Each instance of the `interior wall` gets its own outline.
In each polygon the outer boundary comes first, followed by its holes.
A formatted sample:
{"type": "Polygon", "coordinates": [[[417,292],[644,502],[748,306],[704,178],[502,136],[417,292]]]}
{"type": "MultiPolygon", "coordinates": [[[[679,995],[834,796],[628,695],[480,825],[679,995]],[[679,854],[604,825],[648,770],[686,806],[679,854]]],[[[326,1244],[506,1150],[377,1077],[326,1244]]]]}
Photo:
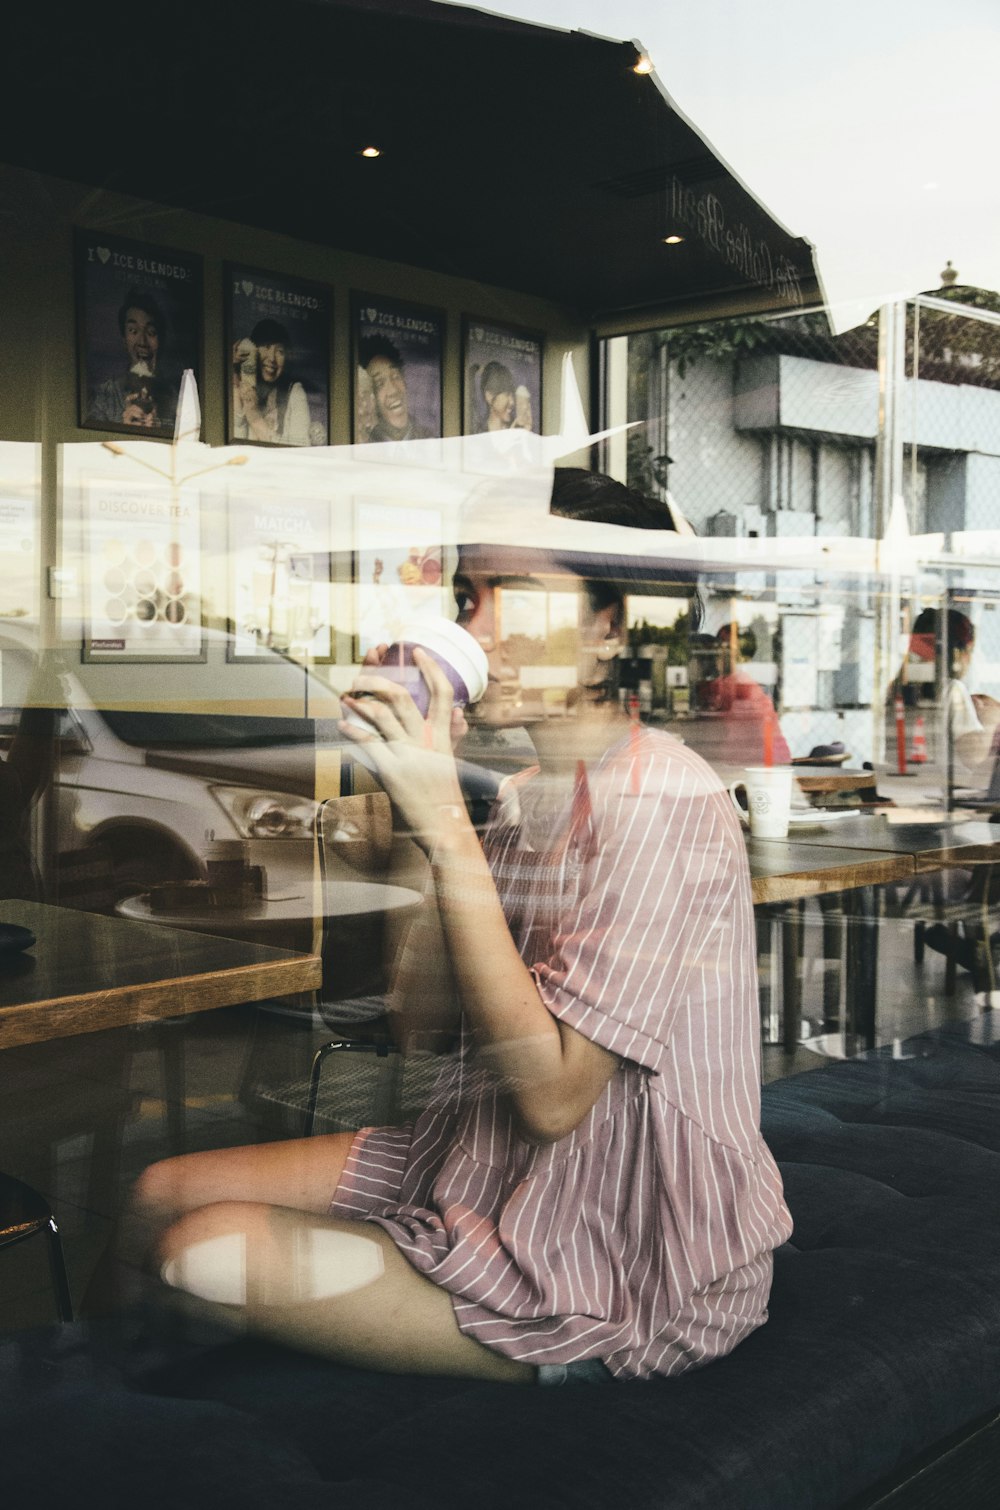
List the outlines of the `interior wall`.
{"type": "MultiPolygon", "coordinates": [[[[32,565],[38,585],[30,615],[38,619],[42,644],[57,645],[77,663],[83,612],[81,560],[85,554],[78,486],[70,484],[80,442],[96,453],[103,437],[120,442],[127,437],[78,427],[76,324],[73,230],[77,226],[196,253],[203,259],[202,439],[212,446],[224,446],[229,374],[224,331],[223,264],[230,261],[326,283],[333,291],[330,386],[330,435],[333,446],[347,446],[351,440],[350,297],[355,290],[444,309],[446,317],[443,396],[444,436],[461,435],[461,335],[463,314],[520,326],[544,333],[542,432],[549,435],[561,430],[563,361],[569,352],[585,414],[590,411],[589,334],[570,310],[516,292],[298,241],[238,224],[239,203],[232,203],[232,221],[146,202],[110,191],[0,166],[0,282],[5,358],[0,368],[0,471],[31,471],[36,542],[32,565]],[[72,584],[61,598],[53,598],[50,568],[65,570],[72,584]]],[[[207,643],[207,665],[93,666],[86,673],[91,690],[103,702],[129,706],[191,706],[222,698],[234,707],[257,705],[266,677],[263,667],[227,664],[222,643],[207,643]]],[[[221,586],[231,531],[223,499],[203,503],[201,533],[203,566],[221,586]]],[[[333,666],[319,668],[324,680],[341,683],[356,651],[351,634],[338,634],[333,666]]],[[[329,547],[348,554],[353,547],[350,518],[334,513],[338,536],[329,547]]],[[[11,491],[6,475],[0,477],[0,492],[11,491]]]]}
{"type": "Polygon", "coordinates": [[[97,432],[77,427],[75,320],[72,229],[76,226],[170,246],[200,255],[204,262],[204,341],[202,393],[203,439],[213,445],[223,445],[228,374],[223,327],[223,264],[231,260],[332,285],[335,310],[331,335],[331,441],[336,445],[350,442],[350,290],[371,292],[445,309],[447,321],[444,372],[444,435],[461,434],[461,316],[467,314],[541,330],[545,335],[542,426],[545,434],[559,430],[562,358],[571,351],[585,414],[589,411],[588,331],[571,312],[543,300],[498,287],[348,253],[240,225],[235,203],[232,222],[4,166],[0,169],[0,212],[3,218],[2,250],[4,361],[0,366],[0,439],[61,442],[94,439],[97,432]]]}

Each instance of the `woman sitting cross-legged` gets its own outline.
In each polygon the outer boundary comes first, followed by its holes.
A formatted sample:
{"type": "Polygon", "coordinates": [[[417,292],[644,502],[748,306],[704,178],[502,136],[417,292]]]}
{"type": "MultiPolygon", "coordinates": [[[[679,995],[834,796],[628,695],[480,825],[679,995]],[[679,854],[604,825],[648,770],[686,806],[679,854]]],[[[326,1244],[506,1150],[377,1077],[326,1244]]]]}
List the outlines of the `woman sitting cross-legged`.
{"type": "MultiPolygon", "coordinates": [[[[368,670],[345,701],[368,725],[342,731],[365,747],[401,823],[425,848],[461,1013],[460,1050],[445,1063],[430,1106],[411,1124],[171,1159],[148,1169],[137,1191],[142,1208],[164,1225],[157,1256],[167,1283],[220,1304],[256,1332],[370,1368],[542,1383],[676,1374],[725,1354],[766,1319],[773,1250],[791,1231],[779,1176],[759,1133],[758,1013],[751,889],[741,830],[726,791],[700,758],[668,735],[628,723],[616,689],[630,562],[602,557],[575,579],[557,561],[515,576],[509,550],[501,567],[486,547],[463,551],[454,584],[459,620],[486,649],[491,684],[470,716],[492,728],[529,724],[539,767],[506,783],[481,844],[466,814],[452,753],[452,690],[434,661],[415,653],[431,695],[426,726],[405,688],[368,670]],[[577,682],[563,705],[520,689],[500,636],[503,594],[555,587],[578,595],[577,682]]],[[[670,529],[668,511],[595,474],[556,473],[552,512],[670,529]]]]}

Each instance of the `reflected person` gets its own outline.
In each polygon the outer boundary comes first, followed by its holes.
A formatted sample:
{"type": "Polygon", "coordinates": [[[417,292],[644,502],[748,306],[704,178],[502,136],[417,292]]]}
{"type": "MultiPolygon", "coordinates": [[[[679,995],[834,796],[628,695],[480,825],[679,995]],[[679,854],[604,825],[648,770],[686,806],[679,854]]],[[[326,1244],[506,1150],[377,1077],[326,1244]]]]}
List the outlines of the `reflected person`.
{"type": "Polygon", "coordinates": [[[512,373],[504,364],[491,360],[484,367],[480,376],[480,389],[485,410],[484,431],[493,432],[512,428],[516,414],[515,383],[512,373]]]}
{"type": "Polygon", "coordinates": [[[922,696],[938,704],[958,764],[965,774],[980,782],[988,782],[991,772],[990,758],[995,753],[995,739],[1000,720],[1000,702],[988,695],[970,693],[966,680],[975,649],[975,628],[970,618],[959,610],[949,607],[945,621],[939,609],[931,607],[922,610],[913,623],[907,658],[909,664],[936,666],[940,636],[946,626],[949,674],[942,689],[938,688],[936,676],[927,682],[904,676],[907,664],[902,667],[896,685],[910,704],[919,709],[922,696]]]}
{"type": "Polygon", "coordinates": [[[89,422],[128,426],[142,430],[171,428],[175,420],[179,380],[168,378],[163,372],[163,358],[167,333],[164,315],[156,296],[137,286],[128,290],[118,312],[118,326],[124,347],[127,365],[125,371],[102,382],[92,394],[88,412],[89,422]]]}
{"type": "Polygon", "coordinates": [[[354,424],[353,439],[356,444],[368,443],[371,439],[377,418],[372,383],[368,373],[359,363],[355,371],[354,404],[354,424]]]}
{"type": "Polygon", "coordinates": [[[371,442],[406,441],[432,438],[430,430],[418,422],[411,413],[409,393],[402,355],[393,342],[381,334],[362,338],[359,350],[359,364],[370,380],[375,411],[375,420],[366,438],[371,442]]]}
{"type": "Polygon", "coordinates": [[[757,652],[756,637],[751,629],[742,629],[734,623],[727,623],[718,630],[714,638],[716,654],[717,676],[705,686],[706,705],[712,712],[721,713],[722,739],[716,755],[723,764],[738,766],[755,765],[768,758],[768,740],[770,740],[770,759],[779,764],[789,764],[791,754],[772,701],[762,685],[745,668],[745,663],[754,659],[757,652]]]}
{"type": "Polygon", "coordinates": [[[254,325],[249,337],[236,342],[233,349],[232,401],[233,407],[233,439],[253,440],[274,444],[304,446],[310,444],[310,413],[308,399],[302,383],[294,380],[290,366],[291,339],[286,326],[268,317],[254,325]]]}
{"type": "MultiPolygon", "coordinates": [[[[742,834],[727,792],[700,758],[666,733],[629,725],[618,696],[618,659],[624,647],[628,560],[593,558],[585,581],[538,552],[521,564],[466,545],[454,583],[459,620],[487,651],[491,683],[471,715],[497,728],[530,718],[539,764],[503,787],[481,847],[464,805],[451,746],[458,730],[448,682],[430,657],[414,653],[432,697],[426,725],[405,688],[369,670],[344,701],[369,727],[341,726],[375,765],[401,824],[424,848],[460,1007],[460,1051],[445,1063],[428,1108],[411,1124],[171,1159],[149,1168],[137,1187],[141,1210],[168,1225],[157,1246],[164,1279],[259,1332],[363,1367],[543,1384],[673,1375],[727,1353],[765,1320],[774,1249],[791,1231],[777,1169],[759,1133],[759,1027],[750,882],[742,834]],[[578,597],[577,668],[567,712],[522,702],[500,636],[503,592],[545,585],[553,573],[578,597]]],[[[670,528],[669,510],[595,474],[556,471],[552,511],[576,518],[670,528]]]]}

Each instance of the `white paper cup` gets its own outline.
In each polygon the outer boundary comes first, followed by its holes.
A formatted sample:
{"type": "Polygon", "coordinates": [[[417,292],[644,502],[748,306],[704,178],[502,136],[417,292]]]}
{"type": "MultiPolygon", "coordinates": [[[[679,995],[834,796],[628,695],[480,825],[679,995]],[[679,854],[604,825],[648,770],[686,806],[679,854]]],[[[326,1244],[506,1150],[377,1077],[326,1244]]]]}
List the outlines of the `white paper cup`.
{"type": "MultiPolygon", "coordinates": [[[[463,707],[478,701],[486,690],[489,675],[487,657],[478,641],[466,630],[452,621],[442,618],[416,622],[404,627],[395,643],[389,647],[385,660],[378,668],[369,668],[377,675],[399,682],[408,689],[422,715],[426,717],[429,704],[429,692],[420,670],[413,664],[413,649],[424,649],[440,666],[452,686],[454,703],[463,707]]],[[[370,725],[358,714],[349,711],[344,721],[369,729],[370,725]]]]}
{"type": "Polygon", "coordinates": [[[788,835],[793,773],[791,766],[747,767],[743,778],[732,783],[729,789],[731,799],[742,820],[749,823],[751,835],[762,838],[784,838],[788,835]],[[741,790],[745,791],[749,815],[737,795],[741,790]]]}

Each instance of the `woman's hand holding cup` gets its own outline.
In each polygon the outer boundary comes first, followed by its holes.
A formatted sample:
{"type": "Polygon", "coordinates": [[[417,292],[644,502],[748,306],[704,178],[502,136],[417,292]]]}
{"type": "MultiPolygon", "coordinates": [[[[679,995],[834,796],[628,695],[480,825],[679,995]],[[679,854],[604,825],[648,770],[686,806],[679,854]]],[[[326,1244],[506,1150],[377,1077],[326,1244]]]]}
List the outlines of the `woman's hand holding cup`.
{"type": "Polygon", "coordinates": [[[454,687],[429,653],[415,646],[411,656],[428,690],[427,716],[423,717],[406,685],[368,671],[356,678],[352,691],[342,699],[352,717],[340,721],[340,730],[352,741],[364,745],[381,781],[403,823],[416,842],[430,854],[457,825],[470,828],[453,753],[456,713],[464,727],[464,715],[454,706],[454,687]]]}

